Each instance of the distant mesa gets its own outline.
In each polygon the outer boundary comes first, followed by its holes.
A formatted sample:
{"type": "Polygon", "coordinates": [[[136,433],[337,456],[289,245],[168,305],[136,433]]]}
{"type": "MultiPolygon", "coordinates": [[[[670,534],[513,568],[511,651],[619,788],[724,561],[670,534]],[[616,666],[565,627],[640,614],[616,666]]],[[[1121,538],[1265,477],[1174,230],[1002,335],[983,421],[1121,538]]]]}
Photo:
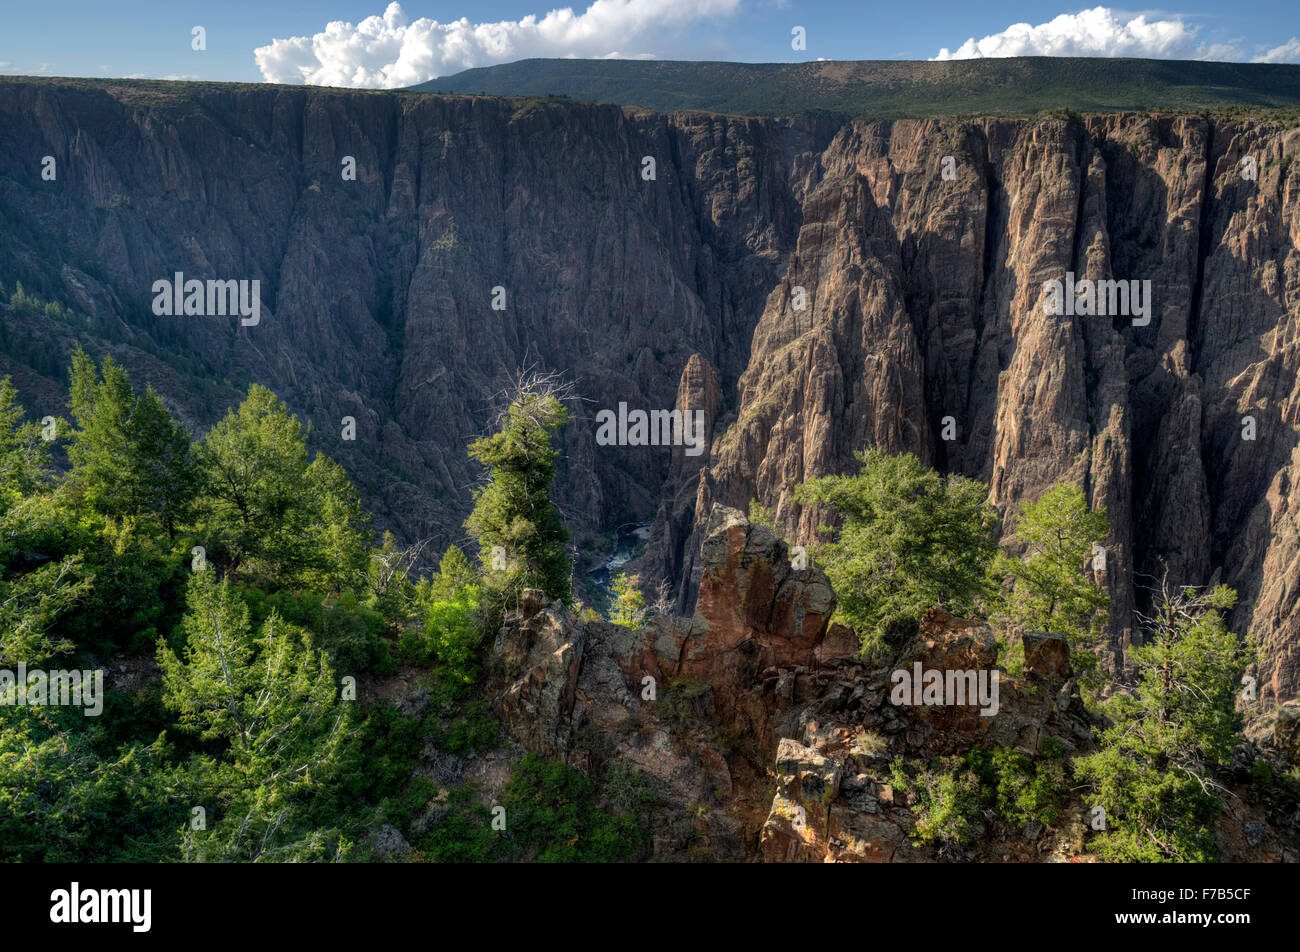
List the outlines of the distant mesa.
{"type": "Polygon", "coordinates": [[[535,97],[561,97],[643,107],[658,112],[693,110],[745,115],[830,114],[888,119],[949,115],[1030,115],[1053,108],[1081,112],[1251,109],[1288,110],[1300,108],[1300,65],[1106,58],[1020,57],[945,61],[830,61],[795,63],[757,63],[620,60],[533,59],[469,70],[412,87],[414,91],[535,97]]]}

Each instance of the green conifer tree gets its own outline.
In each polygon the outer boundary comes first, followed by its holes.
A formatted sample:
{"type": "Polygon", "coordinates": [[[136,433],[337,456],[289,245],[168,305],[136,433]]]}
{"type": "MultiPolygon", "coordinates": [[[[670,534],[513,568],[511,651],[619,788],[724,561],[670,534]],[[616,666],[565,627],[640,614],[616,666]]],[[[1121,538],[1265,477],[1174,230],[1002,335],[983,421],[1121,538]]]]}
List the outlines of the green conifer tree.
{"type": "Polygon", "coordinates": [[[645,598],[640,588],[640,578],[636,575],[630,575],[624,572],[615,576],[612,586],[613,592],[613,609],[610,619],[611,623],[638,630],[644,624],[647,614],[645,598]]]}
{"type": "Polygon", "coordinates": [[[188,434],[169,414],[158,395],[150,386],[141,397],[136,395],[124,370],[108,357],[97,371],[90,357],[80,347],[74,352],[71,370],[70,405],[76,425],[68,455],[73,463],[73,477],[94,509],[106,515],[153,519],[171,535],[190,517],[198,484],[198,475],[188,434]]]}
{"type": "Polygon", "coordinates": [[[332,591],[365,587],[369,555],[367,518],[361,511],[359,497],[341,467],[320,455],[310,462],[306,434],[300,422],[271,390],[253,383],[245,400],[209,431],[198,453],[205,481],[201,512],[202,536],[225,555],[231,569],[272,587],[306,584],[332,591]]]}
{"type": "Polygon", "coordinates": [[[556,474],[556,451],[551,443],[551,433],[567,423],[567,411],[547,378],[533,378],[517,385],[496,434],[475,441],[469,448],[470,455],[488,469],[489,481],[475,492],[475,506],[465,524],[479,543],[482,562],[499,588],[514,592],[526,587],[541,588],[549,597],[570,601],[571,561],[565,547],[570,536],[549,493],[556,474]],[[506,569],[497,571],[493,555],[498,546],[504,554],[506,569]]]}
{"type": "Polygon", "coordinates": [[[1106,508],[1090,511],[1081,488],[1061,482],[1045,492],[1036,500],[1022,505],[1012,538],[1025,549],[1019,559],[1000,552],[992,571],[999,584],[994,612],[1019,635],[1026,631],[1048,631],[1065,637],[1070,644],[1074,668],[1091,683],[1096,666],[1094,644],[1104,628],[1109,600],[1107,592],[1095,583],[1088,566],[1094,557],[1094,546],[1104,542],[1109,531],[1106,508]]]}
{"type": "Polygon", "coordinates": [[[179,655],[163,642],[158,651],[166,705],[177,714],[178,723],[208,741],[224,742],[225,751],[210,775],[218,813],[207,830],[186,832],[184,845],[188,858],[220,861],[319,857],[331,838],[313,830],[306,808],[311,794],[332,777],[355,730],[348,705],[340,699],[340,688],[325,654],[312,648],[310,634],[283,621],[274,611],[256,632],[249,623],[248,607],[226,579],[218,583],[210,570],[193,573],[187,597],[188,611],[181,626],[186,640],[179,655]]]}
{"type": "Polygon", "coordinates": [[[1135,691],[1117,695],[1105,710],[1113,724],[1103,732],[1100,752],[1075,761],[1075,776],[1091,786],[1092,809],[1104,809],[1105,829],[1097,835],[1096,848],[1105,859],[1134,862],[1202,862],[1216,859],[1213,825],[1222,808],[1215,771],[1230,755],[1241,722],[1235,708],[1242,676],[1254,651],[1228,629],[1222,614],[1235,605],[1235,591],[1222,585],[1210,590],[1163,588],[1155,616],[1145,619],[1149,641],[1132,649],[1131,658],[1139,673],[1135,691]]]}
{"type": "Polygon", "coordinates": [[[857,475],[833,475],[808,481],[796,490],[797,501],[831,506],[843,522],[837,531],[826,525],[819,528],[835,534],[833,540],[818,546],[814,558],[831,580],[839,601],[838,615],[858,633],[868,651],[878,646],[887,634],[911,632],[929,607],[941,607],[957,615],[970,614],[987,590],[986,572],[995,553],[996,512],[987,504],[987,486],[961,476],[945,476],[926,467],[912,454],[892,456],[874,448],[856,455],[863,465],[857,475]]]}

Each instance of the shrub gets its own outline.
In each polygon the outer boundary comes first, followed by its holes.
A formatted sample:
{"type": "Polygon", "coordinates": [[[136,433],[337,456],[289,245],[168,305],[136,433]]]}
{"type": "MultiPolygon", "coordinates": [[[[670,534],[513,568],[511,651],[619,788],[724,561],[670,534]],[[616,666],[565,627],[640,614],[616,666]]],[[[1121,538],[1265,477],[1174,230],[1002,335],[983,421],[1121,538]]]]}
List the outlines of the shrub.
{"type": "Polygon", "coordinates": [[[483,750],[495,747],[499,740],[499,727],[493,718],[487,700],[477,699],[465,704],[461,710],[447,721],[445,725],[438,721],[436,712],[426,719],[427,733],[439,747],[454,754],[463,755],[473,750],[483,750]]]}
{"type": "Polygon", "coordinates": [[[278,612],[284,619],[311,632],[314,646],[327,652],[340,675],[368,672],[390,674],[397,668],[384,637],[389,626],[380,610],[364,607],[351,592],[331,600],[312,592],[279,592],[268,594],[259,589],[247,588],[243,591],[254,624],[260,625],[272,611],[278,612]]]}
{"type": "Polygon", "coordinates": [[[422,628],[405,631],[399,640],[398,651],[404,662],[421,666],[434,665],[435,702],[444,707],[466,698],[478,682],[481,672],[479,660],[480,650],[487,629],[479,601],[480,590],[474,585],[464,585],[446,597],[433,596],[422,602],[420,609],[423,620],[422,628]]]}
{"type": "Polygon", "coordinates": [[[631,811],[603,810],[595,802],[596,784],[586,775],[558,761],[548,761],[531,752],[516,765],[503,795],[510,841],[521,856],[540,862],[604,862],[628,858],[640,845],[645,832],[631,811]]]}
{"type": "Polygon", "coordinates": [[[986,800],[1003,820],[1016,827],[1032,821],[1052,827],[1060,822],[1064,802],[1068,793],[1064,764],[1059,755],[1059,746],[1056,755],[1037,759],[1004,747],[990,751],[976,750],[966,756],[965,762],[980,778],[986,800]]]}
{"type": "Polygon", "coordinates": [[[912,838],[917,844],[936,843],[942,846],[968,846],[984,828],[980,816],[983,804],[979,776],[957,758],[940,758],[928,765],[910,770],[899,757],[890,768],[893,787],[909,792],[917,800],[910,809],[918,817],[912,838]]]}
{"type": "Polygon", "coordinates": [[[452,790],[441,815],[435,824],[416,844],[422,856],[435,862],[487,862],[493,860],[500,847],[500,833],[491,829],[491,815],[489,810],[476,800],[474,787],[467,785],[452,790]]]}
{"type": "Polygon", "coordinates": [[[611,623],[632,629],[638,629],[644,625],[647,614],[645,598],[640,589],[640,576],[621,573],[613,579],[613,611],[609,619],[611,623]]]}

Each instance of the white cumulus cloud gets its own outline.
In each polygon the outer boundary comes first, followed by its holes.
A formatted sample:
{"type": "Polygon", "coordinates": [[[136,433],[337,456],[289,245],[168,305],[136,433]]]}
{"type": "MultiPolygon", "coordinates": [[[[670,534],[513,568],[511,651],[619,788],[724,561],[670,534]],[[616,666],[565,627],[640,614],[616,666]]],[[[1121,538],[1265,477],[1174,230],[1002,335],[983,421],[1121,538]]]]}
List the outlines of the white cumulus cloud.
{"type": "Polygon", "coordinates": [[[581,15],[568,8],[551,10],[543,16],[529,15],[517,20],[475,24],[466,18],[444,23],[424,17],[410,22],[399,3],[391,2],[382,16],[370,16],[356,24],[336,20],[314,35],[276,39],[254,51],[255,61],[264,78],[269,82],[396,89],[471,68],[535,57],[654,57],[646,48],[700,21],[728,16],[738,9],[742,0],[595,0],[581,15]]]}
{"type": "Polygon", "coordinates": [[[1252,62],[1261,63],[1300,63],[1300,38],[1292,37],[1288,42],[1268,50],[1253,58],[1252,62]]]}
{"type": "Polygon", "coordinates": [[[954,51],[944,48],[932,60],[950,60],[990,57],[1030,56],[1085,56],[1231,60],[1242,59],[1242,52],[1233,44],[1206,44],[1198,40],[1199,27],[1185,22],[1181,17],[1153,18],[1140,14],[1126,18],[1110,8],[1100,6],[1080,12],[1060,15],[1040,25],[1018,23],[978,40],[972,37],[954,51]]]}

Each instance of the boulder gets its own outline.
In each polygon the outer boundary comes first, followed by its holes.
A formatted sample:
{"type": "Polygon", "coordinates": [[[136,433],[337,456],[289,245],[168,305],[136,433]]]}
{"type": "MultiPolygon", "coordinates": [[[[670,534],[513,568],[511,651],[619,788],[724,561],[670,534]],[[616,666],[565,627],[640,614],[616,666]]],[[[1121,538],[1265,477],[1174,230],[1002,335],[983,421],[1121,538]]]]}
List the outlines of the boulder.
{"type": "Polygon", "coordinates": [[[1042,679],[1054,684],[1069,679],[1073,674],[1068,643],[1064,637],[1055,634],[1034,631],[1025,633],[1022,638],[1024,653],[1024,668],[1026,675],[1042,679]]]}
{"type": "Polygon", "coordinates": [[[959,618],[942,609],[932,608],[922,619],[917,634],[904,648],[900,658],[900,666],[905,667],[919,661],[925,669],[952,670],[991,670],[996,668],[998,646],[991,629],[985,625],[959,618]]]}

